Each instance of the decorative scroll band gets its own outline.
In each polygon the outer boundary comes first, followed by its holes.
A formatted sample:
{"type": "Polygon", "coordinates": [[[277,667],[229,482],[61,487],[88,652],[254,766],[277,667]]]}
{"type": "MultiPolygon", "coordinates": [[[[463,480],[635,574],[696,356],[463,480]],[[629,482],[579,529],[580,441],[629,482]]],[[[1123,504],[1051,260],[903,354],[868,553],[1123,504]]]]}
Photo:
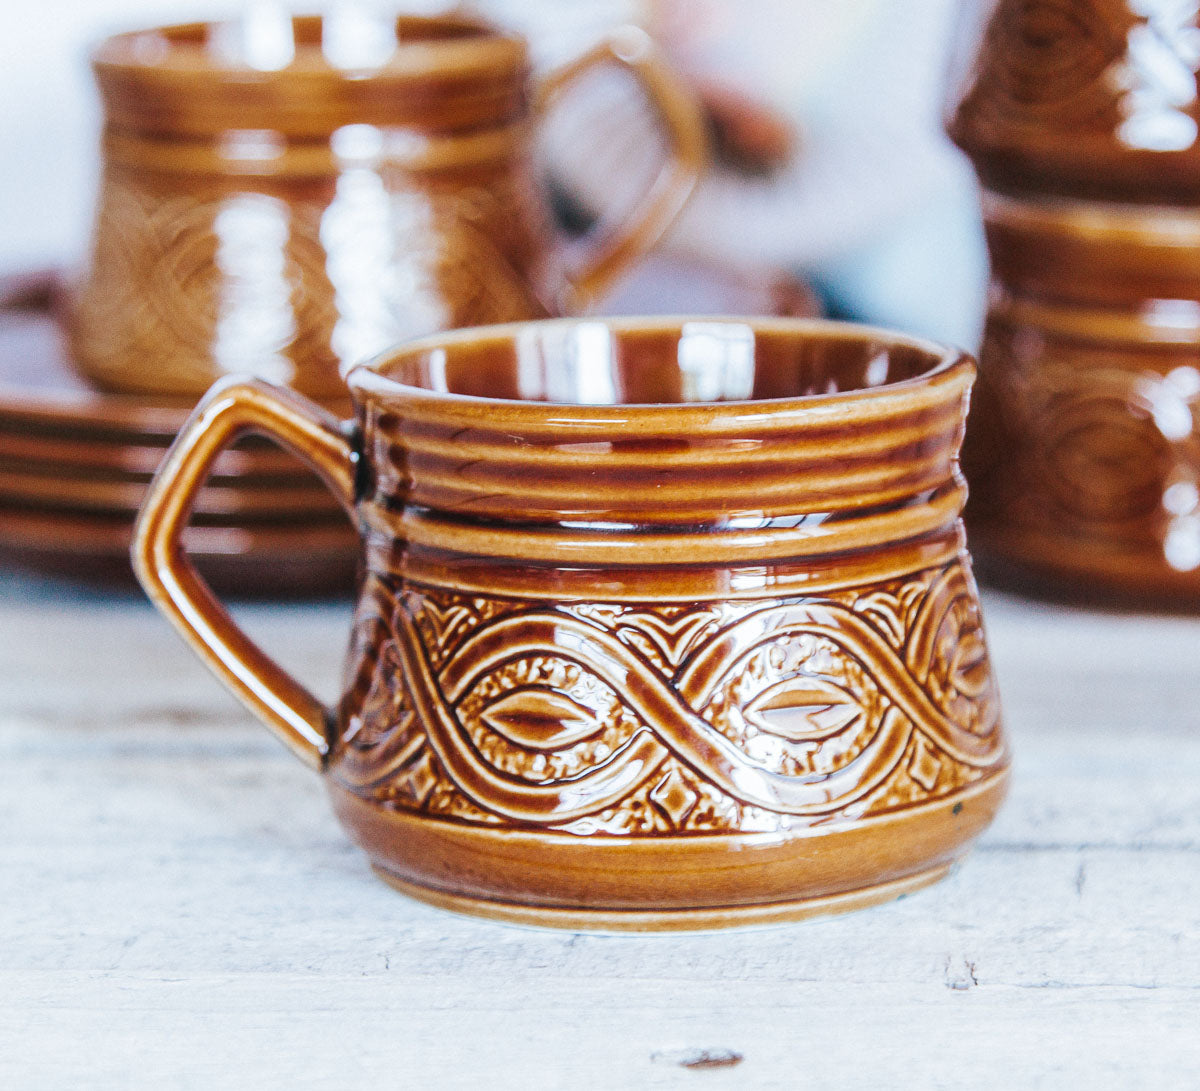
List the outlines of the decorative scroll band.
{"type": "Polygon", "coordinates": [[[834,598],[667,607],[596,604],[553,607],[468,598],[429,589],[379,587],[360,612],[362,648],[383,646],[348,702],[333,774],[354,791],[371,798],[479,822],[641,832],[657,828],[760,829],[924,800],[988,775],[1006,759],[972,582],[961,563],[911,579],[834,598]]]}

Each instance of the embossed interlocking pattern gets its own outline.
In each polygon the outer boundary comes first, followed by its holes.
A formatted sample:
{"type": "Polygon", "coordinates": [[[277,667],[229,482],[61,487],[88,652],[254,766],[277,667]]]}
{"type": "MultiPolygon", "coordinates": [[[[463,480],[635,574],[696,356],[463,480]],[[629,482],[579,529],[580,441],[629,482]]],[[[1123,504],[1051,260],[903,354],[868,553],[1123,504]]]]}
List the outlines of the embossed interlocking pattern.
{"type": "Polygon", "coordinates": [[[979,516],[1017,526],[1025,525],[1161,551],[1195,522],[1194,486],[1200,471],[1200,441],[1193,422],[1200,391],[1200,381],[1186,351],[1173,346],[1135,345],[1136,355],[1125,347],[1054,338],[1045,332],[992,319],[982,353],[989,366],[978,391],[979,429],[968,434],[968,458],[980,468],[973,503],[979,516]]]}
{"type": "Polygon", "coordinates": [[[957,561],[901,580],[811,597],[676,604],[603,603],[550,605],[515,599],[486,598],[373,577],[360,605],[352,661],[361,665],[342,708],[342,730],[330,769],[339,782],[374,802],[467,822],[615,834],[778,830],[889,811],[944,796],[989,774],[1003,759],[996,700],[971,576],[957,561]]]}

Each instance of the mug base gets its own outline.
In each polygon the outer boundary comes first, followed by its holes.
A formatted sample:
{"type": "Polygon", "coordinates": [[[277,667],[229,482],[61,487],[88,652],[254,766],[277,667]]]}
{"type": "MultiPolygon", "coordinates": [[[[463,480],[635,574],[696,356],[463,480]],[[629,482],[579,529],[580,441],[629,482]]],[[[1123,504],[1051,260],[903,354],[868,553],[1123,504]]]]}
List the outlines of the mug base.
{"type": "Polygon", "coordinates": [[[526,927],[609,933],[614,932],[668,932],[711,931],[739,927],[767,926],[855,911],[894,900],[946,878],[956,862],[949,862],[897,880],[830,895],[759,905],[737,905],[688,909],[598,909],[530,905],[477,898],[442,891],[412,883],[373,863],[372,868],[383,881],[410,898],[448,911],[526,927]]]}
{"type": "Polygon", "coordinates": [[[358,797],[330,779],[327,783],[338,818],[368,855],[374,868],[390,885],[419,900],[462,913],[536,926],[612,931],[699,930],[772,923],[846,911],[893,899],[942,878],[990,823],[1006,793],[1009,773],[1006,764],[985,779],[938,799],[832,826],[820,824],[786,832],[640,837],[581,836],[542,830],[474,826],[378,805],[358,797]]]}

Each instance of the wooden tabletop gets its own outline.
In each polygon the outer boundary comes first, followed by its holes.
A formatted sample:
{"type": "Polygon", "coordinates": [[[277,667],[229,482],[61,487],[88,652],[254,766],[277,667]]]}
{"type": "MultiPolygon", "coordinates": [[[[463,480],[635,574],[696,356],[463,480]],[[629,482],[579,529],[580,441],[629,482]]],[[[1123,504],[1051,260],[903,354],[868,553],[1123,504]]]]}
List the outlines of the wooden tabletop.
{"type": "MultiPolygon", "coordinates": [[[[318,780],[256,726],[136,595],[89,594],[0,572],[0,1089],[291,1087],[485,1089],[1031,1087],[1196,1088],[1200,1083],[1200,620],[1087,613],[987,595],[987,621],[1016,756],[1013,794],[993,829],[950,880],[903,900],[853,915],[761,930],[691,935],[613,936],[542,932],[459,918],[409,901],[382,885],[335,825],[318,780]]],[[[286,661],[333,693],[348,629],[347,604],[239,607],[246,624],[286,661]]]]}

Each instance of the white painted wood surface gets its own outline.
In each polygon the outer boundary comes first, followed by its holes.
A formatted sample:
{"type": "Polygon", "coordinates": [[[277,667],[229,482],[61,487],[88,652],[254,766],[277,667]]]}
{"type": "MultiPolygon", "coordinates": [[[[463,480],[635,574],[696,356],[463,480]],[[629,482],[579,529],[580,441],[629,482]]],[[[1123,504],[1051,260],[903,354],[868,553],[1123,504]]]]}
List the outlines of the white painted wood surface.
{"type": "MultiPolygon", "coordinates": [[[[242,712],[147,606],[133,596],[91,596],[0,575],[0,1088],[520,1088],[524,1089],[743,1088],[1200,1088],[1200,620],[1086,614],[989,595],[986,614],[1017,759],[1013,794],[999,821],[951,880],[902,901],[845,917],[755,931],[685,936],[584,936],[527,930],[458,918],[408,901],[378,882],[333,822],[318,782],[242,712]]],[[[332,693],[349,612],[338,604],[241,609],[254,631],[332,693]]]]}

